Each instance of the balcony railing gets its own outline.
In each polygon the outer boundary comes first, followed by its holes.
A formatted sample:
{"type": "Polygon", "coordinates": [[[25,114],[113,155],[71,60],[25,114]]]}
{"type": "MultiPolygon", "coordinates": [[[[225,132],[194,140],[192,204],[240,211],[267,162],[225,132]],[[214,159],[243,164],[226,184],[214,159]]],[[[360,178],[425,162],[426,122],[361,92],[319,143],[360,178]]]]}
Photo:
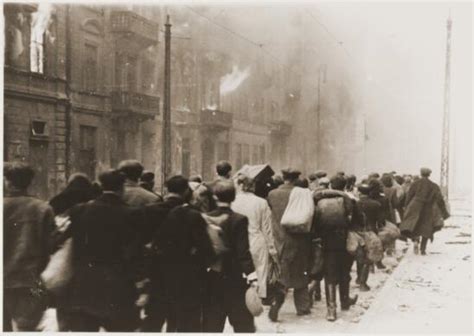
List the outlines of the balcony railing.
{"type": "Polygon", "coordinates": [[[111,100],[113,113],[135,113],[143,116],[152,117],[160,115],[159,108],[160,102],[160,98],[155,96],[146,95],[138,93],[127,91],[115,91],[111,93],[111,100]]]}
{"type": "Polygon", "coordinates": [[[291,134],[291,130],[292,128],[290,124],[286,121],[282,120],[275,120],[270,122],[270,134],[273,136],[287,136],[291,134]]]}
{"type": "Polygon", "coordinates": [[[111,28],[112,32],[124,34],[130,38],[130,41],[139,42],[147,46],[158,42],[159,25],[131,11],[114,11],[111,15],[111,28]]]}
{"type": "Polygon", "coordinates": [[[231,113],[218,110],[202,109],[200,116],[200,121],[201,125],[207,127],[219,130],[231,129],[233,121],[233,116],[231,113]]]}

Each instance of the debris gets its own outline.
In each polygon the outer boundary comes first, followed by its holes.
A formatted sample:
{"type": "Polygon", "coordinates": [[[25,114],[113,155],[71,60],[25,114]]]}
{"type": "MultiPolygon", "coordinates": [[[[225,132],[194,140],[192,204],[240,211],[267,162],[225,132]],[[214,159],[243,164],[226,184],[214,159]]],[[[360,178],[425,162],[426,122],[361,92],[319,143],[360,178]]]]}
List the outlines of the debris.
{"type": "Polygon", "coordinates": [[[461,259],[465,261],[466,261],[470,260],[471,256],[469,255],[466,256],[461,259]]]}
{"type": "Polygon", "coordinates": [[[445,244],[471,244],[471,241],[448,241],[450,242],[445,242],[445,244]]]}
{"type": "Polygon", "coordinates": [[[400,304],[402,305],[398,305],[397,309],[400,311],[404,312],[409,310],[410,308],[409,306],[405,304],[400,304]]]}
{"type": "Polygon", "coordinates": [[[458,233],[459,234],[455,236],[457,237],[471,237],[471,234],[469,233],[462,232],[458,233]]]}

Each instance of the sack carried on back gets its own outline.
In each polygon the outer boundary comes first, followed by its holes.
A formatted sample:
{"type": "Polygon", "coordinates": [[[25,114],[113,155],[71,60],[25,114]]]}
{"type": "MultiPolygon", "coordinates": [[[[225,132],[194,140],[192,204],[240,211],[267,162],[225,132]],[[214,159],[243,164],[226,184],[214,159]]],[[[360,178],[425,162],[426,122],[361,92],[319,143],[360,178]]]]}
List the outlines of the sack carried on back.
{"type": "Polygon", "coordinates": [[[337,229],[342,229],[344,230],[348,228],[350,209],[346,208],[347,204],[345,200],[347,196],[346,196],[341,192],[333,190],[326,190],[316,194],[321,198],[317,200],[317,205],[315,211],[319,222],[325,227],[330,230],[337,229]]]}
{"type": "Polygon", "coordinates": [[[312,221],[314,213],[314,203],[311,190],[298,187],[294,187],[290,194],[289,201],[281,220],[281,224],[288,232],[297,233],[309,233],[311,229],[312,221]]]}

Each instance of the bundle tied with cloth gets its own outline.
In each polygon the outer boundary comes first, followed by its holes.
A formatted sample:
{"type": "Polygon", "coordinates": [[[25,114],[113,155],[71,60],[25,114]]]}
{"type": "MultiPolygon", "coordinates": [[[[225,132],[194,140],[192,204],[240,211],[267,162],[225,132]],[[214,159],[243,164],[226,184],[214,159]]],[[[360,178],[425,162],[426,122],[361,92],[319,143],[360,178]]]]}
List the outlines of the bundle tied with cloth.
{"type": "Polygon", "coordinates": [[[290,194],[289,201],[281,220],[281,224],[288,232],[295,233],[310,233],[312,222],[315,209],[312,193],[309,189],[297,187],[294,187],[290,194]]]}

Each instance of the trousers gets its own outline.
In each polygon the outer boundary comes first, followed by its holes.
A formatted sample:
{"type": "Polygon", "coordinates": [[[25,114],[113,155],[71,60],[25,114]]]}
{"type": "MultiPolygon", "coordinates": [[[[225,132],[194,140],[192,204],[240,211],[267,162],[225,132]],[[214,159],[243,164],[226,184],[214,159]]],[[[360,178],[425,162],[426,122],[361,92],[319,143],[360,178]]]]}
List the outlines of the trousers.
{"type": "Polygon", "coordinates": [[[223,332],[227,317],[235,332],[254,333],[256,330],[253,317],[247,308],[245,300],[246,287],[242,280],[238,281],[232,281],[223,277],[222,275],[216,272],[210,271],[208,274],[208,285],[206,298],[204,302],[203,317],[203,331],[218,333],[223,332]]]}

